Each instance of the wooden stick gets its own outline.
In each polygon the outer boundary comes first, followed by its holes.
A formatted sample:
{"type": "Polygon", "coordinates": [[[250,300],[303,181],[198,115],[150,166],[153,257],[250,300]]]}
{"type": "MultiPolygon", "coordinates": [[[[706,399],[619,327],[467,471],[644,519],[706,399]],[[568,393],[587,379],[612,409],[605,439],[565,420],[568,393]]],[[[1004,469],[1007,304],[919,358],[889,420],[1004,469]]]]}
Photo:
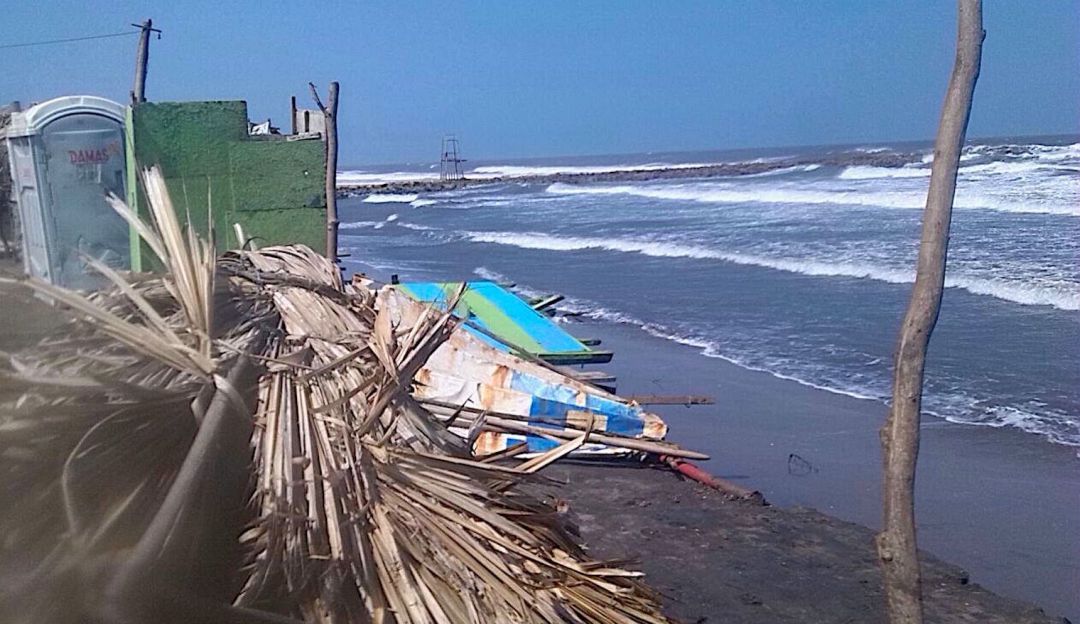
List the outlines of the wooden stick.
{"type": "Polygon", "coordinates": [[[338,259],[337,248],[339,223],[336,204],[336,172],[338,156],[337,133],[337,120],[339,83],[335,81],[330,83],[327,104],[324,106],[313,83],[309,83],[314,101],[324,115],[324,121],[326,136],[326,179],[325,184],[326,206],[326,257],[336,264],[338,259]]]}
{"type": "Polygon", "coordinates": [[[710,405],[715,404],[715,400],[711,397],[700,395],[631,395],[625,398],[640,405],[710,405]]]}

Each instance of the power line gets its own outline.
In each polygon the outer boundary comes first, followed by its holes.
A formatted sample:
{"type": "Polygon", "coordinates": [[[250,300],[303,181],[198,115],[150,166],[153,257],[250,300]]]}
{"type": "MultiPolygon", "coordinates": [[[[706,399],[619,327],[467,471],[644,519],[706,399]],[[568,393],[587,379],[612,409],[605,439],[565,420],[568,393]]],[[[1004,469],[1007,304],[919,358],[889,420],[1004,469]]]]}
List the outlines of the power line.
{"type": "Polygon", "coordinates": [[[0,45],[0,49],[4,49],[29,47],[58,44],[83,41],[137,35],[141,33],[138,31],[125,32],[61,39],[11,44],[6,44],[0,45]]]}

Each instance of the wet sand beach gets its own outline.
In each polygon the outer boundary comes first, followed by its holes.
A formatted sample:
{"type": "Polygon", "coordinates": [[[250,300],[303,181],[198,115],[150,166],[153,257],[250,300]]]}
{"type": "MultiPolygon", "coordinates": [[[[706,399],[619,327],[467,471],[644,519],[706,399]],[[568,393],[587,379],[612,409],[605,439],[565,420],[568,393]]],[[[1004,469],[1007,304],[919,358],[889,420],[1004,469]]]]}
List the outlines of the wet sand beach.
{"type": "MultiPolygon", "coordinates": [[[[717,399],[713,406],[655,406],[669,425],[669,440],[712,454],[703,465],[713,473],[763,493],[768,501],[780,507],[804,506],[865,527],[877,528],[880,517],[880,448],[877,432],[887,412],[883,404],[824,391],[701,355],[697,349],[656,338],[635,327],[588,321],[565,326],[576,335],[602,338],[602,347],[617,353],[606,369],[617,374],[620,394],[707,394],[717,399]]],[[[1080,620],[1080,481],[1080,467],[1075,448],[1052,444],[1038,437],[1011,429],[964,426],[927,416],[923,426],[917,480],[917,513],[920,548],[967,571],[972,581],[1001,594],[1041,605],[1047,612],[1080,620]]],[[[720,554],[713,565],[725,565],[720,554]]],[[[867,549],[872,535],[866,531],[867,549]]]]}

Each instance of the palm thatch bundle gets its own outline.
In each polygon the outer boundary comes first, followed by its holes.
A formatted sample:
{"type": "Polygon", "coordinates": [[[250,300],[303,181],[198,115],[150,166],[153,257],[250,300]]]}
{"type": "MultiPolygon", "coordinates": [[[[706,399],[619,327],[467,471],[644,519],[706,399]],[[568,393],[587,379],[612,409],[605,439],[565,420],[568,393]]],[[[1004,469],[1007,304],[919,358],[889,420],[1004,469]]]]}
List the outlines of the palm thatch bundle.
{"type": "MultiPolygon", "coordinates": [[[[6,287],[30,287],[74,314],[65,332],[0,362],[4,383],[17,399],[0,405],[0,608],[4,621],[397,622],[662,622],[655,595],[630,571],[586,557],[555,507],[524,484],[529,471],[479,460],[428,410],[409,396],[414,374],[455,328],[453,316],[431,309],[412,325],[395,324],[375,292],[346,288],[333,264],[302,245],[230,252],[215,260],[211,246],[180,226],[159,173],[150,170],[144,178],[155,223],[147,226],[118,201],[113,201],[166,267],[164,276],[122,275],[95,264],[115,287],[87,296],[31,280],[6,287]]],[[[554,460],[589,437],[589,431],[530,463],[530,470],[554,460]]]]}

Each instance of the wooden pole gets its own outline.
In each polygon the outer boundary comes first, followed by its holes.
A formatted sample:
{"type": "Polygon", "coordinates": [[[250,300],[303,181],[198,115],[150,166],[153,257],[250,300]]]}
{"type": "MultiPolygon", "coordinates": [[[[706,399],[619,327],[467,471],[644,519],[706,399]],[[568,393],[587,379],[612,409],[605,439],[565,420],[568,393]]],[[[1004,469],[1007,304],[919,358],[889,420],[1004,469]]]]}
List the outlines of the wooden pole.
{"type": "Polygon", "coordinates": [[[958,31],[955,63],[946,93],[935,143],[931,178],[924,213],[916,276],[910,301],[902,323],[895,354],[892,404],[888,418],[880,433],[883,451],[883,530],[877,537],[877,548],[883,571],[887,613],[891,624],[920,624],[922,620],[921,586],[914,513],[914,482],[918,451],[922,393],[927,346],[939,314],[943,291],[949,233],[959,160],[965,137],[974,89],[979,72],[983,38],[981,0],[958,0],[958,31]]]}
{"type": "Polygon", "coordinates": [[[150,34],[153,29],[151,19],[147,19],[140,25],[141,31],[137,52],[136,67],[132,99],[133,103],[145,102],[145,88],[148,60],[150,34]]]}
{"type": "Polygon", "coordinates": [[[337,215],[336,200],[336,173],[338,153],[337,138],[337,119],[339,83],[335,81],[330,83],[327,105],[324,106],[313,83],[309,83],[315,102],[324,115],[324,121],[326,136],[326,184],[325,188],[326,198],[326,257],[336,264],[338,260],[337,248],[339,223],[337,215]]]}

